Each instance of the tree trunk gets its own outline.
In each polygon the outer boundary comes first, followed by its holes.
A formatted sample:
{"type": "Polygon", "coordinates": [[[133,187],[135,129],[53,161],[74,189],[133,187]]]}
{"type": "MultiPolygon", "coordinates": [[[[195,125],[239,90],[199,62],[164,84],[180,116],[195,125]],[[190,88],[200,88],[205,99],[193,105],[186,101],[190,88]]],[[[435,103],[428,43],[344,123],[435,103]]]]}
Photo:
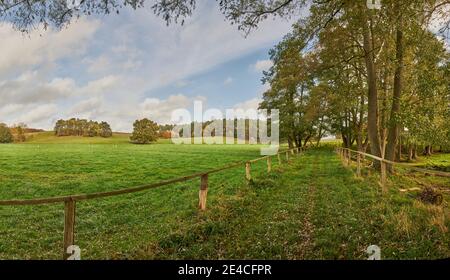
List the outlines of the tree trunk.
{"type": "Polygon", "coordinates": [[[292,149],[293,147],[293,142],[292,137],[288,137],[288,143],[289,149],[292,149]]]}
{"type": "Polygon", "coordinates": [[[399,135],[397,148],[396,159],[397,162],[400,162],[402,157],[403,148],[401,135],[399,135]]]}
{"type": "Polygon", "coordinates": [[[411,143],[408,148],[408,161],[412,161],[413,159],[413,146],[411,143]]]}
{"type": "Polygon", "coordinates": [[[425,146],[423,154],[426,156],[431,156],[431,149],[432,149],[430,145],[426,145],[428,146],[425,146]]]}
{"type": "MultiPolygon", "coordinates": [[[[396,2],[396,9],[399,14],[399,18],[397,23],[396,38],[396,68],[395,72],[394,81],[393,98],[391,111],[389,124],[388,137],[385,158],[389,160],[393,161],[395,157],[395,150],[397,146],[398,142],[399,134],[400,129],[398,120],[400,108],[400,102],[402,90],[403,59],[404,55],[403,45],[402,12],[400,11],[398,2],[396,2]]],[[[392,171],[392,166],[388,164],[388,171],[392,171]]]]}
{"type": "MultiPolygon", "coordinates": [[[[381,156],[379,133],[378,112],[378,98],[377,85],[376,70],[374,60],[373,48],[369,26],[367,19],[363,24],[363,38],[364,55],[367,72],[368,96],[368,137],[369,137],[371,153],[376,156],[381,156]]],[[[379,162],[375,160],[374,164],[378,167],[379,166],[379,162]]]]}

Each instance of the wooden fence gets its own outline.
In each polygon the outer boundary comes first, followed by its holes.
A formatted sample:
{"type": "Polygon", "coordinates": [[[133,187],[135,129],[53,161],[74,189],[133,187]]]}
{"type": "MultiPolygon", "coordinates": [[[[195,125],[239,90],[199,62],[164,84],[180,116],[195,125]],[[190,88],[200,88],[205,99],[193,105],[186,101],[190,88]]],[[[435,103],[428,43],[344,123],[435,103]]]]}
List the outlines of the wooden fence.
{"type": "MultiPolygon", "coordinates": [[[[208,179],[210,174],[216,173],[241,166],[245,164],[245,177],[247,181],[251,180],[251,164],[264,160],[267,162],[267,171],[270,172],[272,168],[272,156],[266,156],[252,160],[236,162],[219,168],[182,177],[172,179],[151,184],[105,192],[54,197],[20,200],[0,200],[0,206],[40,205],[45,204],[60,203],[64,203],[64,217],[63,258],[66,259],[70,256],[67,251],[70,246],[74,245],[75,239],[76,202],[86,200],[96,199],[139,192],[163,186],[195,179],[200,177],[199,204],[199,209],[203,211],[206,210],[207,195],[208,189],[208,179]]],[[[289,162],[289,155],[302,154],[303,148],[295,148],[279,152],[276,154],[279,164],[282,164],[281,155],[285,154],[286,162],[289,162]]]]}
{"type": "Polygon", "coordinates": [[[369,154],[362,152],[346,148],[342,148],[338,147],[336,151],[340,157],[344,165],[350,166],[352,161],[352,154],[356,154],[356,165],[357,167],[356,172],[358,177],[361,177],[362,160],[367,157],[379,162],[380,162],[380,182],[379,182],[383,192],[387,191],[386,187],[387,175],[387,167],[388,165],[405,167],[412,170],[435,176],[446,177],[450,177],[450,172],[444,172],[415,167],[410,165],[406,163],[395,162],[369,154]]]}

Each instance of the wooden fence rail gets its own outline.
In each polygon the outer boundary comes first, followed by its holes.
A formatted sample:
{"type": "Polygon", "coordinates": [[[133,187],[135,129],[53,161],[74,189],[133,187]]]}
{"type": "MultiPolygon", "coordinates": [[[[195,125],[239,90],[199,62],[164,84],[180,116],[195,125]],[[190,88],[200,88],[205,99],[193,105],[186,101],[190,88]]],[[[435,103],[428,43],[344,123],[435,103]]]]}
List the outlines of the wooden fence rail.
{"type": "Polygon", "coordinates": [[[406,163],[395,162],[363,152],[340,147],[335,150],[341,158],[345,166],[350,166],[352,161],[352,153],[356,154],[357,174],[358,177],[361,177],[362,157],[367,157],[380,162],[380,182],[379,182],[383,192],[386,192],[387,170],[387,165],[398,166],[402,166],[415,171],[435,176],[446,177],[450,177],[450,173],[446,172],[438,171],[415,167],[410,165],[406,163]]]}
{"type": "MultiPolygon", "coordinates": [[[[267,162],[267,171],[271,173],[272,165],[272,156],[265,156],[253,160],[236,162],[222,167],[181,177],[146,185],[139,186],[106,192],[101,192],[86,194],[82,194],[44,198],[17,200],[0,200],[0,206],[42,205],[45,204],[64,203],[64,223],[63,258],[67,259],[70,255],[67,250],[75,243],[75,238],[76,203],[79,201],[103,198],[139,192],[164,186],[172,184],[200,178],[199,203],[199,209],[203,211],[206,210],[206,205],[208,189],[208,179],[210,174],[218,173],[222,171],[232,169],[245,164],[245,178],[251,181],[251,164],[264,160],[267,162]]],[[[276,155],[281,166],[282,163],[281,154],[286,154],[286,162],[289,162],[289,153],[294,154],[300,154],[303,148],[295,148],[279,152],[276,155]]]]}

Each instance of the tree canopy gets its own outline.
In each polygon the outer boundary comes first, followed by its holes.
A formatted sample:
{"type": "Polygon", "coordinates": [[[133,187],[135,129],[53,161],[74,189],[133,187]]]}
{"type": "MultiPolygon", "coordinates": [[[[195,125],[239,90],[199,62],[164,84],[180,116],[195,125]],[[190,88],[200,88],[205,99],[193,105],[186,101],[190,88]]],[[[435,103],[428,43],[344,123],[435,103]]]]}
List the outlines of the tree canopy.
{"type": "Polygon", "coordinates": [[[159,133],[159,127],[156,122],[153,122],[153,121],[146,118],[140,120],[136,120],[133,125],[133,132],[130,138],[131,142],[137,144],[148,144],[157,141],[159,133]]]}
{"type": "Polygon", "coordinates": [[[103,121],[99,123],[100,122],[85,119],[71,118],[72,119],[64,120],[61,119],[56,122],[54,129],[56,136],[76,136],[93,137],[98,136],[106,138],[112,136],[112,131],[110,125],[106,122],[103,121]]]}

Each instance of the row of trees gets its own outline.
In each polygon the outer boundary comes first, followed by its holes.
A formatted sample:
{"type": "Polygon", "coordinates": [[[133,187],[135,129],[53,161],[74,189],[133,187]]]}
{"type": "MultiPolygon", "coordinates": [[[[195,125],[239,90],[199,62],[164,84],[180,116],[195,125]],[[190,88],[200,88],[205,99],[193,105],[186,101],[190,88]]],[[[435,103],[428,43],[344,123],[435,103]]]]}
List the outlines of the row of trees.
{"type": "Polygon", "coordinates": [[[84,119],[72,118],[68,120],[58,120],[55,125],[54,130],[56,136],[76,136],[93,137],[98,136],[107,138],[112,136],[112,131],[110,125],[106,122],[103,121],[99,123],[100,122],[84,119]]]}
{"type": "MultiPolygon", "coordinates": [[[[268,126],[268,134],[270,134],[270,124],[258,122],[257,120],[247,119],[239,119],[229,120],[224,119],[220,120],[221,131],[216,131],[216,126],[213,125],[214,128],[208,127],[215,121],[196,122],[192,122],[188,125],[191,137],[195,137],[195,132],[196,128],[201,128],[201,135],[204,137],[212,137],[219,135],[236,138],[234,139],[242,138],[241,140],[249,141],[250,134],[249,132],[251,128],[256,130],[259,124],[268,126]],[[227,128],[227,124],[233,121],[234,129],[230,135],[225,135],[228,133],[227,128]],[[242,124],[244,129],[238,132],[239,127],[238,122],[242,124]]],[[[153,142],[159,138],[170,139],[172,135],[172,131],[175,126],[170,124],[160,125],[148,119],[143,119],[141,120],[136,120],[133,125],[133,132],[130,138],[131,142],[141,144],[145,144],[153,142]]],[[[186,137],[184,133],[184,129],[178,132],[180,137],[186,137]]],[[[259,135],[256,135],[254,140],[255,141],[260,141],[259,135]]]]}
{"type": "Polygon", "coordinates": [[[341,135],[346,148],[355,145],[362,151],[370,150],[372,154],[392,160],[398,159],[403,148],[407,148],[409,157],[413,159],[419,146],[424,148],[428,155],[434,146],[450,147],[450,111],[449,107],[450,93],[450,56],[443,43],[430,29],[428,23],[437,20],[440,16],[438,7],[448,5],[449,1],[384,1],[381,10],[368,10],[364,1],[330,1],[313,2],[310,16],[294,25],[293,29],[270,53],[274,66],[264,74],[263,82],[270,84],[270,89],[265,93],[260,108],[280,108],[281,132],[288,140],[291,146],[302,146],[311,138],[319,139],[327,132],[341,135]]]}

